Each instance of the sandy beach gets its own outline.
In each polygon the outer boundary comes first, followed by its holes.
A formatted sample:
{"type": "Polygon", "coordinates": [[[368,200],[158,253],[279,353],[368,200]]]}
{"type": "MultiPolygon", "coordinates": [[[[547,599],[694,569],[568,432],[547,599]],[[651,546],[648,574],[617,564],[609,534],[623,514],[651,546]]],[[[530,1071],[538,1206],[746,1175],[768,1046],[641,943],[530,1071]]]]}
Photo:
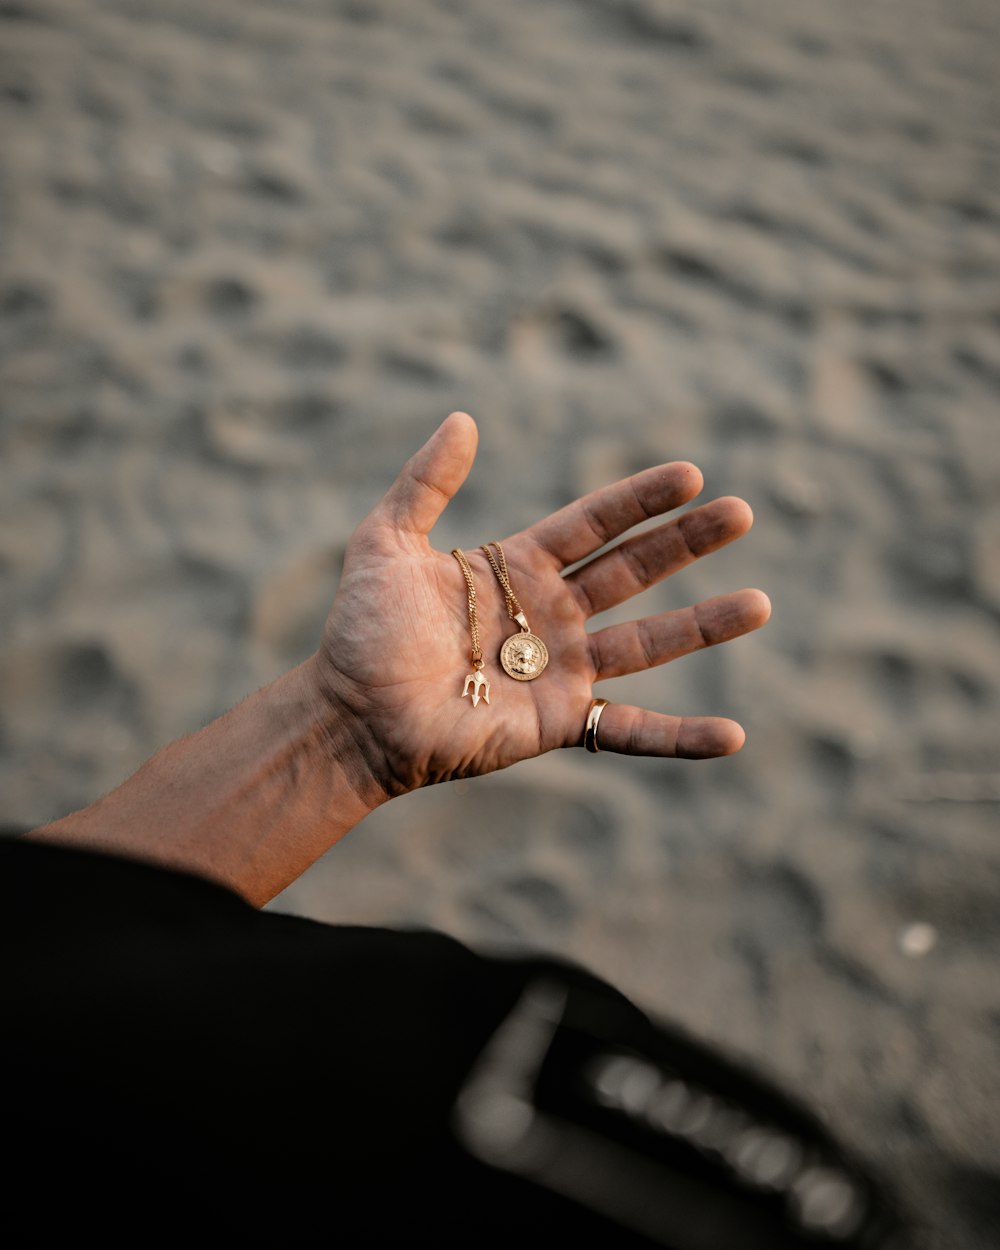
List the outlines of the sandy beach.
{"type": "MultiPolygon", "coordinates": [[[[11,829],[53,820],[115,786],[161,745],[201,725],[314,650],[350,532],[444,415],[461,408],[479,422],[479,459],[432,537],[445,550],[511,532],[590,489],[664,460],[691,459],[706,475],[703,497],[742,495],[756,514],[748,537],[647,593],[640,610],[654,612],[748,585],[770,594],[774,617],[761,632],[596,692],[668,712],[733,716],[748,730],[740,755],[696,764],[564,751],[487,778],[438,786],[381,808],[268,906],[328,921],[440,928],[480,948],[545,950],[590,966],[650,1010],[767,1072],[819,1110],[843,1139],[890,1176],[927,1224],[926,1250],[996,1250],[1000,1234],[1000,7],[983,0],[713,0],[430,1],[6,0],[0,4],[0,788],[11,829]]],[[[600,622],[637,615],[631,603],[600,622]]]]}

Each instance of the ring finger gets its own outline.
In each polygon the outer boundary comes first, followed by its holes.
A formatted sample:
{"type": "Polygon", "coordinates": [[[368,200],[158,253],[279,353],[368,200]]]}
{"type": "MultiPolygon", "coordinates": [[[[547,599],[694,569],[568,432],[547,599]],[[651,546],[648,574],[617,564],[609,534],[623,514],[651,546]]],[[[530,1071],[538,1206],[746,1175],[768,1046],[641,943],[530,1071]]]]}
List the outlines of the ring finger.
{"type": "MultiPolygon", "coordinates": [[[[608,703],[601,714],[596,735],[596,750],[638,756],[705,759],[733,754],[741,748],[745,740],[745,733],[737,722],[721,717],[678,717],[624,704],[608,703]]],[[[579,745],[585,743],[582,734],[579,745]]]]}
{"type": "Polygon", "coordinates": [[[742,636],[762,626],[769,618],[771,607],[768,597],[758,589],[745,589],[706,600],[690,607],[608,627],[589,635],[589,645],[596,681],[643,671],[695,651],[742,636]]]}

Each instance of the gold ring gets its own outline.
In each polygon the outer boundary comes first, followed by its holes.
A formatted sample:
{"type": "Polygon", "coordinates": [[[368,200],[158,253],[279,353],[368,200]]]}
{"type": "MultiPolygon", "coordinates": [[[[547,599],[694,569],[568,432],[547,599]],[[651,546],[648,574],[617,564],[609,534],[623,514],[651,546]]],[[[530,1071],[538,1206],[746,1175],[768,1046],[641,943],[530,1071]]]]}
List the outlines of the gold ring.
{"type": "Polygon", "coordinates": [[[598,753],[597,733],[599,720],[604,709],[608,704],[608,700],[596,698],[591,701],[586,718],[584,736],[584,744],[587,751],[594,753],[598,753]]]}

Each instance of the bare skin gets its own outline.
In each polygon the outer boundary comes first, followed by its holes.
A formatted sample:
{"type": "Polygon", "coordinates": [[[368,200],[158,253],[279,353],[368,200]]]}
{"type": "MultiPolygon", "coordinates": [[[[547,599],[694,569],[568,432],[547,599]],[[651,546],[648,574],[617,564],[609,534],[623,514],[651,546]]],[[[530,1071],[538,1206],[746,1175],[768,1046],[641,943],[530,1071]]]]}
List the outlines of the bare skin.
{"type": "MultiPolygon", "coordinates": [[[[473,467],[478,435],[471,416],[455,411],[408,461],[390,489],[354,532],[319,648],[313,656],[203,729],[164,748],[127,781],[97,802],[27,835],[151,860],[218,879],[258,906],[270,900],[381,803],[428,784],[482,775],[558,748],[579,747],[595,683],[661,665],[703,647],[738,638],[767,622],[771,603],[759,589],[732,591],[681,610],[590,630],[591,619],[746,533],[753,521],[749,505],[737,498],[719,498],[628,538],[638,523],[670,513],[695,498],[704,486],[700,471],[685,461],[657,466],[594,492],[502,541],[512,581],[532,627],[549,648],[549,666],[536,681],[507,679],[494,656],[512,629],[501,590],[477,544],[493,535],[476,536],[466,551],[475,579],[491,702],[461,697],[465,676],[471,669],[466,587],[458,561],[430,544],[429,533],[473,467]]],[[[735,721],[717,717],[680,717],[611,701],[599,722],[601,751],[704,760],[739,751],[746,735],[735,721]]]]}

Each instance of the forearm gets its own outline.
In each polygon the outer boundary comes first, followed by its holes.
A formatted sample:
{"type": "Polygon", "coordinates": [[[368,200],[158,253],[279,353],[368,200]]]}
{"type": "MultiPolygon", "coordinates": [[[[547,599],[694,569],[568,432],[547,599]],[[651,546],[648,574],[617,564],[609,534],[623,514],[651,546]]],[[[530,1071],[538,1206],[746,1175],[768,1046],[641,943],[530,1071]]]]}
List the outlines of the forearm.
{"type": "Polygon", "coordinates": [[[318,697],[310,660],[263,688],[202,729],[163,748],[120,786],[89,806],[29,833],[28,838],[83,846],[151,861],[217,879],[260,907],[289,884],[387,797],[368,769],[353,726],[318,697]]]}

